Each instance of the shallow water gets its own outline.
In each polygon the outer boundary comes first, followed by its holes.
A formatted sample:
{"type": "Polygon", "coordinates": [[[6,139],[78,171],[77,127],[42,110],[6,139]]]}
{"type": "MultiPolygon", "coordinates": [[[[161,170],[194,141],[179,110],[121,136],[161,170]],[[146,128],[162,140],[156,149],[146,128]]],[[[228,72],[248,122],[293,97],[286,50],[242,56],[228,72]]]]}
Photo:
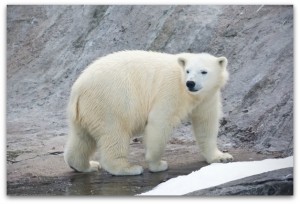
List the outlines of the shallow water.
{"type": "Polygon", "coordinates": [[[7,194],[15,196],[46,195],[89,195],[112,196],[125,196],[135,195],[150,190],[157,185],[179,175],[185,175],[197,170],[201,167],[207,165],[205,162],[198,162],[196,163],[191,163],[179,168],[171,168],[167,171],[156,173],[151,173],[146,169],[142,175],[136,176],[113,176],[104,171],[92,173],[72,173],[68,176],[58,177],[32,177],[26,178],[13,182],[7,182],[7,194]]]}

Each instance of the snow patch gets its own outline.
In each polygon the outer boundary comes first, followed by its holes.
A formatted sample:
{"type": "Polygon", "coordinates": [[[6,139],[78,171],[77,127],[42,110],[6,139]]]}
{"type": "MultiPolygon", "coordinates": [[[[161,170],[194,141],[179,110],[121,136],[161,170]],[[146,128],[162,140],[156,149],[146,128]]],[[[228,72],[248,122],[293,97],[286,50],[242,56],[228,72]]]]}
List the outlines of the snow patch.
{"type": "Polygon", "coordinates": [[[215,186],[235,180],[266,172],[280,169],[284,168],[293,167],[293,156],[281,159],[268,159],[260,161],[237,162],[227,163],[217,163],[209,165],[191,173],[189,175],[181,176],[171,179],[165,182],[160,184],[150,191],[140,194],[145,196],[152,195],[163,195],[167,196],[172,195],[183,195],[194,191],[203,189],[215,186]]]}

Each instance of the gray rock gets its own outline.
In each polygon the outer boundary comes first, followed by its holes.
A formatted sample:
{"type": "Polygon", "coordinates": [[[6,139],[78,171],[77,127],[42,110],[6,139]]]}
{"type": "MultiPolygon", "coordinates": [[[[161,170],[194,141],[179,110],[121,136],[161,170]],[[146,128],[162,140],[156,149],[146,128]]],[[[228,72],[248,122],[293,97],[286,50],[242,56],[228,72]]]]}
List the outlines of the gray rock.
{"type": "Polygon", "coordinates": [[[8,6],[7,15],[7,108],[8,134],[14,126],[19,126],[18,132],[22,132],[27,128],[32,129],[35,124],[39,128],[53,133],[53,129],[66,131],[65,109],[69,94],[71,85],[83,69],[96,58],[118,50],[133,49],[153,50],[173,53],[184,52],[209,52],[216,55],[224,55],[228,57],[229,61],[230,82],[224,91],[224,108],[226,125],[222,126],[222,131],[220,135],[239,146],[253,147],[258,151],[283,152],[287,155],[291,155],[293,147],[292,137],[293,133],[293,6],[265,6],[258,10],[259,6],[8,6]],[[48,123],[42,118],[47,118],[58,123],[48,123]]]}
{"type": "Polygon", "coordinates": [[[249,195],[293,195],[293,168],[285,168],[256,175],[237,180],[230,182],[214,187],[201,190],[186,194],[188,196],[216,196],[237,195],[242,196],[249,195]]]}

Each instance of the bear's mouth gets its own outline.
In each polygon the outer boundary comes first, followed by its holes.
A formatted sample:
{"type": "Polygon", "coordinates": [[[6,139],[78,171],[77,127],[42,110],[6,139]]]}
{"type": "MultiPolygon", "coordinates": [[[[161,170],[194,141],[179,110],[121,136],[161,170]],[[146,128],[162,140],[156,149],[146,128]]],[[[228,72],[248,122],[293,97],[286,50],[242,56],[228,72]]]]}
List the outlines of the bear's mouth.
{"type": "Polygon", "coordinates": [[[191,92],[196,92],[200,90],[193,88],[189,88],[187,89],[191,92]]]}
{"type": "Polygon", "coordinates": [[[193,92],[193,93],[201,91],[203,87],[199,84],[193,87],[187,87],[187,88],[189,92],[193,92]]]}
{"type": "Polygon", "coordinates": [[[193,94],[200,91],[202,89],[200,88],[201,89],[193,88],[187,88],[189,92],[193,93],[193,94]]]}

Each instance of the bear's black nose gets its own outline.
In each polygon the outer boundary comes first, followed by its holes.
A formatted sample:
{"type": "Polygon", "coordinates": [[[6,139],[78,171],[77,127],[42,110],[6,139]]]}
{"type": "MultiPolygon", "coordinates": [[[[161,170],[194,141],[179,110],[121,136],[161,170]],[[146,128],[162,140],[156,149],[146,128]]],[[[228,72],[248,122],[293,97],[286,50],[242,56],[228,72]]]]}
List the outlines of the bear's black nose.
{"type": "Polygon", "coordinates": [[[193,89],[195,86],[195,82],[193,81],[188,81],[187,80],[186,85],[189,89],[193,89]]]}

